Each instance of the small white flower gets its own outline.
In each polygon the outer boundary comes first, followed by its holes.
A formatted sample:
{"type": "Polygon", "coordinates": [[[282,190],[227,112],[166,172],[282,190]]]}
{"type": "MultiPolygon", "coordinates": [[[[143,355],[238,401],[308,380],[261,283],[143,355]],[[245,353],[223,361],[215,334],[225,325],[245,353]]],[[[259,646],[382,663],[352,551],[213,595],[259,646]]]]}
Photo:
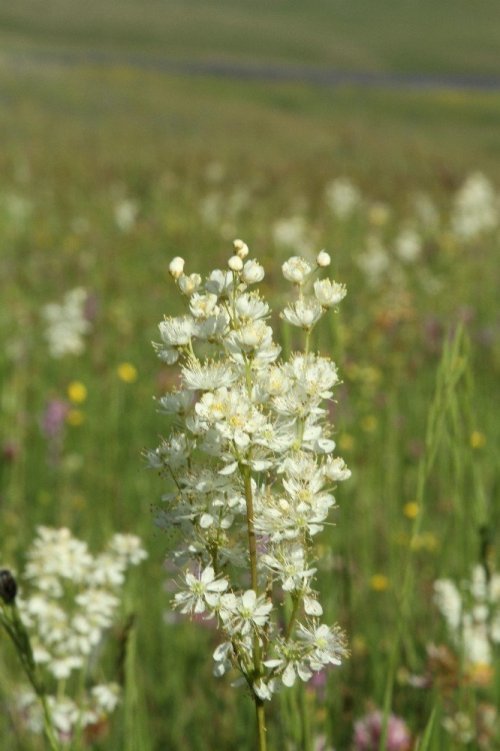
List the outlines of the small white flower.
{"type": "Polygon", "coordinates": [[[186,366],[182,367],[182,381],[186,389],[193,390],[209,391],[218,388],[230,386],[237,378],[237,374],[231,366],[223,362],[206,362],[202,364],[197,360],[189,360],[186,366]]]}
{"type": "Polygon", "coordinates": [[[254,590],[247,590],[239,599],[237,603],[237,611],[231,625],[234,633],[248,634],[252,628],[262,628],[269,620],[269,614],[273,608],[272,603],[268,602],[262,594],[259,598],[254,590]]]}
{"type": "Polygon", "coordinates": [[[245,293],[238,297],[235,303],[235,310],[240,320],[245,321],[251,321],[265,318],[269,313],[269,306],[254,293],[249,294],[245,293]]]}
{"type": "Polygon", "coordinates": [[[265,275],[264,268],[255,260],[250,260],[245,263],[243,268],[242,277],[242,281],[248,284],[253,284],[262,281],[265,275]]]}
{"type": "Polygon", "coordinates": [[[340,665],[342,660],[346,653],[343,635],[338,628],[332,628],[324,624],[317,627],[309,628],[299,624],[298,635],[310,651],[309,658],[312,669],[316,671],[329,664],[340,665]]]}
{"type": "Polygon", "coordinates": [[[213,270],[206,281],[205,286],[206,291],[215,294],[219,297],[226,297],[232,289],[233,285],[233,274],[229,271],[213,270]]]}
{"type": "Polygon", "coordinates": [[[95,700],[100,710],[107,714],[112,713],[116,708],[120,700],[120,696],[121,690],[119,685],[115,683],[111,683],[107,684],[98,684],[91,689],[91,695],[95,700]]]}
{"type": "Polygon", "coordinates": [[[186,296],[190,296],[196,292],[199,288],[201,284],[201,275],[194,273],[188,276],[182,275],[178,280],[178,285],[181,292],[186,296]]]}
{"type": "Polygon", "coordinates": [[[216,579],[214,570],[211,566],[207,566],[197,577],[187,571],[185,575],[185,582],[187,586],[187,590],[179,592],[174,596],[174,603],[175,607],[179,607],[182,613],[205,613],[207,605],[213,609],[216,605],[220,597],[220,594],[226,590],[228,586],[228,581],[223,578],[216,579]]]}
{"type": "Polygon", "coordinates": [[[160,334],[163,342],[169,347],[185,346],[190,342],[194,333],[194,324],[193,319],[189,316],[183,316],[181,317],[173,317],[167,318],[159,324],[160,334]]]}
{"type": "Polygon", "coordinates": [[[217,295],[210,293],[202,295],[193,292],[189,303],[190,311],[194,318],[199,319],[206,319],[217,311],[217,295]]]}
{"type": "Polygon", "coordinates": [[[347,293],[345,286],[336,282],[326,279],[318,280],[314,283],[314,290],[316,298],[323,308],[329,308],[340,303],[347,293]]]}
{"type": "Polygon", "coordinates": [[[285,308],[282,313],[282,317],[289,323],[309,331],[321,317],[322,313],[322,306],[313,298],[304,298],[298,300],[285,308]]]}
{"type": "Polygon", "coordinates": [[[307,260],[301,257],[293,256],[286,261],[282,266],[282,272],[284,277],[289,281],[299,285],[303,285],[312,270],[312,269],[307,260]]]}
{"type": "Polygon", "coordinates": [[[323,471],[326,478],[334,482],[341,482],[351,478],[351,472],[341,457],[331,458],[333,457],[328,457],[323,467],[323,471]]]}

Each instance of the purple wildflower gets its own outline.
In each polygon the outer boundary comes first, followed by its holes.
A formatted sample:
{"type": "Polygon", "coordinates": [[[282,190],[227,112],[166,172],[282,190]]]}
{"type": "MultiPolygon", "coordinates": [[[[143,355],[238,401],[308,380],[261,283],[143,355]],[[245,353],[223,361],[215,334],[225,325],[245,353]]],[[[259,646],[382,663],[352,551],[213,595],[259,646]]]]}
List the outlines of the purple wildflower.
{"type": "Polygon", "coordinates": [[[55,398],[50,401],[47,405],[44,413],[42,417],[42,430],[45,436],[50,440],[54,440],[60,437],[64,426],[69,407],[67,403],[63,400],[55,398]]]}

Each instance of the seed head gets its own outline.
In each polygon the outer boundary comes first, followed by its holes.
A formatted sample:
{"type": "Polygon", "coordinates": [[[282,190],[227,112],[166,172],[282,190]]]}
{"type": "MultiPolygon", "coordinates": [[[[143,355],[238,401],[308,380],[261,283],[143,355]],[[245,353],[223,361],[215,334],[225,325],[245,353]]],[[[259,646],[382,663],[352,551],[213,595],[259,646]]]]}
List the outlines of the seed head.
{"type": "Polygon", "coordinates": [[[0,571],[0,596],[6,604],[10,604],[14,602],[17,592],[17,584],[15,578],[9,570],[4,569],[0,571]]]}

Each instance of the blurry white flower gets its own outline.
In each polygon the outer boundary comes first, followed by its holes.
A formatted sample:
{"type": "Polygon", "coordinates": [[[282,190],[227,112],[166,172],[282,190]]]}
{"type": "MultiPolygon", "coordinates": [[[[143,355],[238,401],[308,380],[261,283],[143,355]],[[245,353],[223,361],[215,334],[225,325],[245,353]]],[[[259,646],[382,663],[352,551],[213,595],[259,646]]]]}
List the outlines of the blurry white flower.
{"type": "Polygon", "coordinates": [[[325,196],[327,204],[330,209],[335,216],[341,219],[346,219],[355,211],[359,208],[362,202],[361,194],[358,188],[347,178],[336,178],[329,183],[325,189],[325,196]]]}
{"type": "Polygon", "coordinates": [[[114,216],[116,224],[122,232],[128,232],[135,225],[139,211],[139,206],[137,202],[131,199],[124,199],[115,205],[114,210],[114,216]]]}
{"type": "Polygon", "coordinates": [[[495,229],[499,226],[500,214],[499,198],[496,194],[493,186],[486,176],[480,173],[474,173],[468,177],[455,196],[451,219],[451,231],[463,240],[472,240],[484,233],[495,229]]]}
{"type": "Polygon", "coordinates": [[[401,230],[395,241],[395,247],[396,253],[403,262],[408,263],[415,263],[421,255],[422,251],[422,240],[418,233],[413,229],[409,227],[408,228],[401,230]]]}
{"type": "Polygon", "coordinates": [[[84,350],[84,336],[90,332],[90,323],[85,314],[85,307],[88,297],[86,290],[80,287],[67,292],[61,304],[51,303],[42,307],[41,313],[46,325],[45,336],[48,342],[49,350],[52,357],[59,358],[69,354],[80,355],[84,350]]]}

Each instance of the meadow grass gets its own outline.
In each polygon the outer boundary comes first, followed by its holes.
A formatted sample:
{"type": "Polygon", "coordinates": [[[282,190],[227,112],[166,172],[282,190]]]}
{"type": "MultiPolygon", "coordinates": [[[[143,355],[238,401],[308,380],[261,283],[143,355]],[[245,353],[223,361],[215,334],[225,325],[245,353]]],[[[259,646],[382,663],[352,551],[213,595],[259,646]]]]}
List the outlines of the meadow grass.
{"type": "MultiPolygon", "coordinates": [[[[335,357],[344,381],[336,409],[339,445],[354,475],[338,492],[337,526],[322,534],[320,583],[327,617],[340,622],[349,635],[352,656],[340,671],[329,675],[323,696],[297,690],[281,698],[270,712],[270,749],[283,749],[285,735],[307,750],[299,706],[309,703],[314,734],[326,733],[336,750],[350,748],[353,722],[373,703],[402,715],[420,740],[420,751],[457,748],[441,725],[449,704],[473,714],[477,705],[499,703],[499,669],[486,685],[476,685],[459,671],[448,679],[436,666],[429,690],[414,689],[407,677],[428,671],[427,644],[451,642],[432,600],[432,582],[439,577],[465,578],[484,552],[485,538],[494,549],[499,521],[497,387],[500,364],[497,297],[498,238],[494,234],[462,246],[444,229],[427,241],[422,267],[440,281],[438,294],[423,293],[417,270],[409,270],[402,288],[370,288],[356,263],[370,227],[365,218],[335,220],[324,201],[324,187],[333,177],[350,176],[370,202],[384,201],[393,212],[383,232],[388,239],[410,218],[412,193],[425,190],[445,216],[454,192],[468,173],[480,169],[500,186],[500,153],[497,135],[500,97],[491,94],[386,92],[181,78],[126,66],[38,64],[29,58],[21,68],[8,53],[50,44],[98,46],[96,5],[85,4],[83,22],[71,32],[74,4],[52,4],[53,15],[34,17],[31,3],[18,3],[0,14],[7,51],[0,62],[2,88],[0,177],[1,381],[1,558],[19,570],[36,524],[66,525],[96,548],[116,529],[140,534],[151,557],[133,576],[123,619],[132,611],[136,616],[125,664],[127,678],[124,705],[94,748],[145,751],[253,748],[251,702],[243,692],[211,677],[212,631],[197,624],[164,621],[170,597],[164,590],[163,558],[172,540],[153,526],[150,508],[164,490],[158,478],[144,467],[140,454],[169,429],[151,401],[171,385],[150,345],[162,314],[177,314],[166,267],[172,255],[184,255],[191,270],[202,272],[227,261],[233,236],[242,236],[266,263],[265,290],[279,302],[283,289],[278,268],[288,253],[273,238],[272,227],[278,218],[303,215],[315,249],[326,247],[334,258],[334,276],[347,284],[349,293],[341,313],[319,332],[318,346],[335,357]],[[95,316],[84,355],[56,360],[49,357],[39,308],[80,284],[94,296],[95,316]],[[66,425],[61,458],[52,463],[39,423],[48,400],[66,398],[71,381],[84,382],[89,394],[80,409],[82,424],[66,425]],[[128,229],[120,228],[116,209],[127,199],[137,203],[137,216],[128,229]],[[125,383],[116,370],[124,361],[137,367],[137,381],[125,383]],[[206,208],[217,204],[216,221],[207,221],[206,208]],[[418,504],[414,520],[405,513],[409,501],[418,504]]],[[[395,31],[410,20],[394,7],[399,24],[373,36],[374,3],[360,3],[337,28],[344,47],[328,40],[329,4],[317,3],[317,13],[305,13],[302,3],[287,6],[287,35],[278,35],[283,12],[266,3],[264,38],[243,4],[194,4],[187,15],[173,2],[157,24],[148,16],[139,23],[137,4],[109,5],[108,24],[117,48],[167,49],[171,55],[248,55],[257,36],[270,58],[324,64],[442,70],[447,65],[441,28],[431,20],[438,7],[430,2],[424,30],[433,27],[425,62],[395,31]],[[194,30],[213,22],[210,47],[201,48],[194,30]],[[358,29],[352,52],[345,49],[346,31],[358,29]]],[[[2,639],[0,689],[4,706],[0,727],[4,747],[17,751],[44,747],[25,732],[10,699],[17,665],[2,639]]],[[[491,72],[496,25],[476,15],[476,25],[447,69],[460,71],[485,35],[473,65],[478,72],[491,72]]],[[[470,5],[459,2],[450,35],[462,27],[470,5]]],[[[298,345],[289,333],[282,334],[286,351],[298,345]]],[[[113,673],[116,654],[106,667],[113,673]]]]}

